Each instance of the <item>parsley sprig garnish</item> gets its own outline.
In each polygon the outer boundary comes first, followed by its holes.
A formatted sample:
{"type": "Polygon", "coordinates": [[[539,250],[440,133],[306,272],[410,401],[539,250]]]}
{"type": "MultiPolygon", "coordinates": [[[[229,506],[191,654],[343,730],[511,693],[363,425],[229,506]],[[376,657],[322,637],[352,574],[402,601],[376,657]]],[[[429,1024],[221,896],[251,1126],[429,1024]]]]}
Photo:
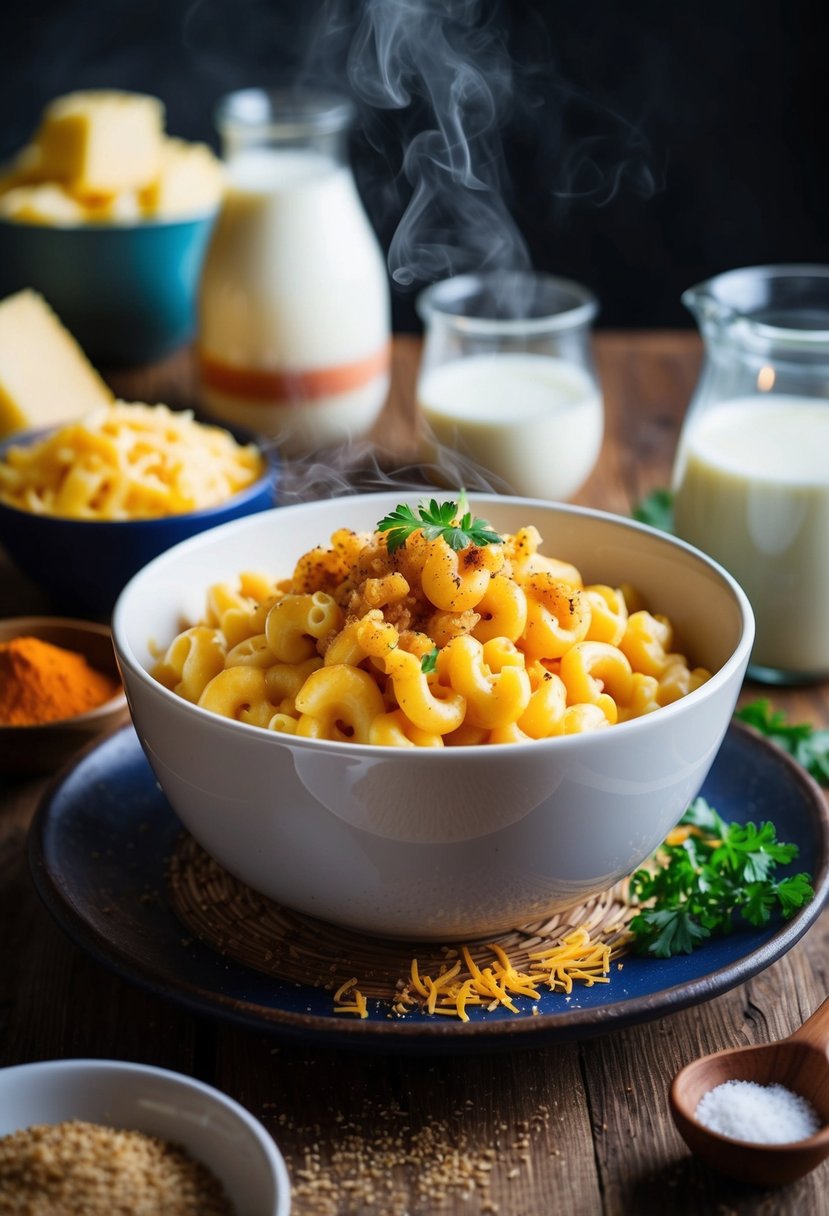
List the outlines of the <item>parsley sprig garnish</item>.
{"type": "Polygon", "coordinates": [[[735,717],[751,726],[765,737],[788,753],[798,762],[820,783],[829,786],[829,729],[817,729],[808,722],[790,723],[785,711],[774,711],[769,699],[759,699],[748,704],[735,712],[735,717]]]}
{"type": "Polygon", "coordinates": [[[650,866],[635,872],[630,881],[630,896],[641,905],[648,904],[629,923],[637,950],[663,958],[691,952],[710,936],[728,934],[741,920],[760,928],[778,911],[785,920],[814,896],[810,875],[804,872],[776,879],[775,870],[797,858],[798,846],[778,841],[773,823],[726,823],[701,796],[692,803],[675,831],[659,849],[650,866]]]}
{"type": "Polygon", "coordinates": [[[464,502],[460,504],[450,501],[439,503],[434,498],[430,500],[423,499],[415,511],[407,504],[399,505],[378,523],[377,529],[388,534],[387,541],[388,549],[391,554],[404,545],[413,533],[420,530],[429,541],[441,538],[455,551],[460,551],[471,544],[482,546],[502,542],[502,537],[491,529],[488,521],[473,516],[464,502]]]}

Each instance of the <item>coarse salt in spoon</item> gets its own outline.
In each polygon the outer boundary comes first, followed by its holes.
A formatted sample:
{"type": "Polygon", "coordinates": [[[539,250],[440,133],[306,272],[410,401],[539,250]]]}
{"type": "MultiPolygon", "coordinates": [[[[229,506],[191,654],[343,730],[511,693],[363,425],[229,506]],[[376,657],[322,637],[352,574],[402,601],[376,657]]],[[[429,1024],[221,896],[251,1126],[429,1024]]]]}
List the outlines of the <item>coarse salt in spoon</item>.
{"type": "Polygon", "coordinates": [[[701,1058],[685,1066],[674,1078],[668,1099],[676,1126],[691,1151],[720,1173],[751,1183],[770,1186],[790,1183],[818,1166],[829,1154],[829,997],[793,1035],[777,1042],[721,1051],[701,1058]],[[746,1138],[736,1139],[705,1125],[710,1122],[723,1126],[717,1107],[728,1112],[730,1129],[741,1103],[755,1102],[744,1121],[746,1138]],[[776,1109],[780,1115],[782,1135],[789,1126],[799,1134],[811,1131],[811,1116],[816,1116],[817,1130],[803,1138],[780,1143],[758,1138],[767,1131],[776,1109]],[[712,1092],[729,1082],[751,1083],[765,1088],[760,1094],[743,1084],[731,1091],[712,1092]],[[709,1111],[698,1109],[704,1097],[709,1111]],[[774,1086],[784,1087],[781,1092],[767,1089],[774,1086]]]}

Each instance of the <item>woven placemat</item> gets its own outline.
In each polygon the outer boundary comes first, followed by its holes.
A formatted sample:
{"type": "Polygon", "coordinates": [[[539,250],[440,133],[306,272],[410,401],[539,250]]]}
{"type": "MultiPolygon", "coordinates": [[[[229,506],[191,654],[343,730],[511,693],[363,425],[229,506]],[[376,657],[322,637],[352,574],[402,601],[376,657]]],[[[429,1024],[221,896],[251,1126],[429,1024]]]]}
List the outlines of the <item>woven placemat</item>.
{"type": "Polygon", "coordinates": [[[480,942],[453,945],[408,942],[367,936],[287,909],[245,885],[222,868],[188,834],[181,837],[168,863],[168,883],[174,912],[193,935],[218,952],[238,962],[281,979],[333,991],[354,976],[366,998],[395,1001],[407,987],[413,958],[417,958],[421,973],[435,970],[458,957],[460,946],[466,945],[476,964],[483,966],[492,962],[492,943],[500,947],[519,970],[527,966],[532,953],[557,945],[564,936],[576,928],[587,929],[593,942],[611,947],[614,957],[623,951],[628,936],[626,927],[634,912],[626,900],[627,879],[595,897],[543,921],[504,932],[480,942]]]}

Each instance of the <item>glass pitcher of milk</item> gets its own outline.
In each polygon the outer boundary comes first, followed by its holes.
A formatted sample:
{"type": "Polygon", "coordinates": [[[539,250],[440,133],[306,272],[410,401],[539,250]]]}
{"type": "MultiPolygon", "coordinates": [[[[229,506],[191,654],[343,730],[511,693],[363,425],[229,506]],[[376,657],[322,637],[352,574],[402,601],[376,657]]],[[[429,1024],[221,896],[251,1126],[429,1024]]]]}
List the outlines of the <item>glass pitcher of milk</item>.
{"type": "Polygon", "coordinates": [[[420,294],[416,306],[426,328],[416,395],[424,425],[424,456],[440,465],[448,451],[484,476],[494,490],[553,500],[568,499],[578,491],[596,464],[604,436],[604,407],[593,359],[591,325],[598,309],[594,295],[580,284],[540,273],[507,270],[457,276],[432,285],[420,294]]]}
{"type": "Polygon", "coordinates": [[[799,683],[829,677],[829,266],[783,265],[741,269],[724,273],[686,292],[681,298],[697,319],[705,345],[704,365],[682,429],[674,469],[676,533],[718,560],[737,578],[750,598],[756,617],[756,639],[748,674],[770,683],[799,683]]]}
{"type": "Polygon", "coordinates": [[[205,260],[200,289],[197,357],[201,404],[207,414],[273,438],[287,455],[305,454],[364,435],[373,425],[388,395],[390,362],[390,293],[385,260],[358,193],[348,158],[347,135],[355,113],[349,100],[326,93],[246,89],[223,98],[216,115],[226,164],[226,193],[205,260]]]}

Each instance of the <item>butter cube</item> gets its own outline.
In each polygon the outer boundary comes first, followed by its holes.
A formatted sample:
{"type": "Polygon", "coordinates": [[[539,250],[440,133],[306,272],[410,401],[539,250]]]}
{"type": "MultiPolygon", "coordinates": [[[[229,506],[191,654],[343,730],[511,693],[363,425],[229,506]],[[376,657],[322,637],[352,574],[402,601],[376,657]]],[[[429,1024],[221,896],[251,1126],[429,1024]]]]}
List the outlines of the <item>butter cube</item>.
{"type": "Polygon", "coordinates": [[[164,140],[160,172],[157,178],[140,193],[142,209],[148,217],[167,217],[199,215],[214,209],[220,201],[224,186],[224,175],[221,163],[206,144],[189,142],[173,137],[164,140]]]}
{"type": "Polygon", "coordinates": [[[113,401],[113,394],[86,358],[78,343],[64,327],[42,296],[31,290],[23,290],[0,302],[0,438],[20,430],[58,425],[72,420],[113,401]]]}
{"type": "Polygon", "coordinates": [[[148,95],[118,91],[78,91],[57,99],[47,106],[35,138],[40,160],[39,172],[47,179],[63,183],[76,195],[110,195],[127,189],[144,187],[157,177],[161,167],[165,107],[158,99],[148,95]]]}

